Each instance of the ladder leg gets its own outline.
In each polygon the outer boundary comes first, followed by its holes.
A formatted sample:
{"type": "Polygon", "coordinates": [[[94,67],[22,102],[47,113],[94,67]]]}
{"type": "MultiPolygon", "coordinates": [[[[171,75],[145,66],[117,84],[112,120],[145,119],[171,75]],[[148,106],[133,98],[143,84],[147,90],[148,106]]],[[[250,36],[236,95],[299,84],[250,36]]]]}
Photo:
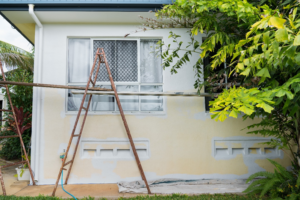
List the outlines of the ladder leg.
{"type": "MultiPolygon", "coordinates": [[[[16,128],[18,133],[19,139],[20,137],[20,142],[23,149],[24,153],[27,163],[29,170],[33,185],[35,185],[35,182],[33,174],[29,160],[26,151],[22,137],[20,130],[15,112],[10,95],[10,93],[7,85],[5,85],[7,94],[7,97],[9,101],[12,111],[14,120],[16,124],[16,128]]],[[[2,76],[4,81],[6,81],[6,80],[2,64],[1,59],[0,62],[0,68],[3,76],[2,76]]]]}
{"type": "MultiPolygon", "coordinates": [[[[92,99],[92,95],[90,95],[86,109],[87,109],[85,113],[81,128],[79,133],[76,145],[72,159],[73,160],[75,159],[75,157],[79,143],[82,133],[86,119],[90,105],[92,99]]],[[[94,56],[99,58],[97,67],[95,76],[93,82],[92,80],[93,87],[94,87],[97,80],[98,72],[100,68],[100,65],[101,61],[100,57],[96,55],[97,56],[94,56]]],[[[70,165],[66,178],[65,183],[66,185],[68,182],[68,181],[72,167],[74,162],[72,162],[70,165]]]]}
{"type": "Polygon", "coordinates": [[[2,188],[3,194],[3,196],[6,196],[6,191],[4,183],[2,174],[1,167],[0,168],[0,180],[2,188]]]}
{"type": "MultiPolygon", "coordinates": [[[[84,126],[88,112],[88,111],[86,111],[84,116],[80,131],[79,136],[78,136],[74,152],[72,158],[73,161],[74,161],[75,157],[77,151],[81,136],[84,126]]],[[[75,162],[71,162],[70,165],[69,169],[68,170],[67,176],[65,181],[65,185],[67,184],[69,177],[73,164],[75,162]]],[[[90,95],[87,107],[87,110],[89,109],[90,104],[92,97],[92,95],[90,95]]]]}
{"type": "MultiPolygon", "coordinates": [[[[70,139],[68,145],[67,149],[65,153],[65,157],[64,158],[60,169],[58,175],[54,188],[53,193],[52,191],[52,196],[55,196],[56,190],[58,186],[59,180],[61,176],[61,171],[62,173],[63,168],[65,165],[68,154],[73,138],[74,135],[76,130],[77,126],[81,113],[85,100],[89,86],[90,83],[92,78],[93,72],[97,62],[98,57],[96,55],[94,61],[90,74],[89,79],[86,86],[85,92],[83,96],[81,104],[76,118],[75,122],[70,139]]],[[[97,53],[99,53],[99,49],[98,48],[97,53]]],[[[79,134],[78,141],[79,141],[80,136],[79,134]]],[[[86,110],[86,115],[88,111],[89,110],[86,110]]],[[[77,152],[74,152],[74,156],[75,154],[77,152]]],[[[74,162],[71,160],[72,161],[71,164],[74,162]]],[[[100,61],[98,62],[100,63],[100,61]]],[[[100,64],[98,65],[100,66],[100,64]]]]}
{"type": "Polygon", "coordinates": [[[144,181],[147,188],[148,194],[151,194],[151,190],[150,189],[146,178],[144,172],[138,155],[132,138],[124,113],[121,105],[119,97],[115,86],[111,73],[103,48],[101,48],[102,53],[105,64],[112,88],[114,92],[118,107],[119,107],[120,112],[126,131],[127,135],[129,139],[132,150],[134,154],[137,165],[140,173],[144,181]]]}

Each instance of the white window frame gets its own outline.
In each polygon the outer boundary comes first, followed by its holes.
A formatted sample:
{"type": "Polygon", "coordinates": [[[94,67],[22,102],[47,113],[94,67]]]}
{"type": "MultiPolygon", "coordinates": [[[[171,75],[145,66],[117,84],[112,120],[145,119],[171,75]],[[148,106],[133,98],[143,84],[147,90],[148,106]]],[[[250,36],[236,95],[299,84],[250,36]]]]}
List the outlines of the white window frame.
{"type": "MultiPolygon", "coordinates": [[[[162,40],[162,38],[129,38],[117,37],[113,38],[101,37],[102,38],[95,37],[91,37],[89,38],[84,38],[86,39],[90,39],[90,63],[89,74],[94,61],[93,52],[93,44],[94,40],[129,40],[133,41],[133,40],[137,41],[137,46],[138,74],[138,81],[136,82],[124,82],[114,81],[114,82],[117,88],[118,85],[138,85],[139,87],[139,91],[141,90],[141,86],[148,85],[158,86],[162,86],[163,91],[165,90],[164,85],[164,76],[162,72],[163,79],[162,83],[141,83],[140,80],[140,40],[142,39],[146,39],[150,40],[153,39],[162,40]]],[[[139,109],[138,111],[124,111],[124,114],[135,115],[166,115],[166,98],[163,96],[159,96],[162,98],[163,102],[163,111],[141,111],[141,97],[143,96],[139,96],[139,109]]],[[[114,103],[115,105],[115,111],[93,111],[92,109],[92,105],[91,106],[90,104],[88,115],[95,115],[120,114],[120,112],[116,110],[118,107],[115,99],[114,103]]],[[[86,83],[79,82],[75,82],[69,83],[68,76],[69,69],[68,68],[68,63],[66,67],[67,68],[66,79],[67,85],[73,85],[86,87],[86,83]]],[[[78,113],[78,111],[68,111],[68,90],[66,90],[65,109],[65,113],[67,114],[74,115],[78,113]]],[[[109,81],[105,82],[103,82],[97,81],[95,85],[111,85],[109,81]]],[[[67,64],[68,62],[68,51],[69,47],[67,41],[67,64]]],[[[81,38],[79,37],[68,37],[67,39],[73,38],[71,39],[81,38]]],[[[82,110],[81,114],[82,116],[85,112],[86,111],[82,110]]],[[[93,101],[94,100],[91,100],[91,105],[93,101]]]]}

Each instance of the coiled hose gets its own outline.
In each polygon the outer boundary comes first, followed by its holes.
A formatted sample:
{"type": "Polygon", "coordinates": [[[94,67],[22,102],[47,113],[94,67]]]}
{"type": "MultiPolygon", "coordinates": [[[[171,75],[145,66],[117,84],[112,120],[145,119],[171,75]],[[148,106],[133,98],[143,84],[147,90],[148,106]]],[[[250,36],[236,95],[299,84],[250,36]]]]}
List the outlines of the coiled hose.
{"type": "Polygon", "coordinates": [[[76,200],[77,200],[75,196],[74,196],[70,193],[65,190],[63,186],[63,171],[62,169],[61,180],[61,184],[63,191],[70,195],[71,196],[76,200]]]}

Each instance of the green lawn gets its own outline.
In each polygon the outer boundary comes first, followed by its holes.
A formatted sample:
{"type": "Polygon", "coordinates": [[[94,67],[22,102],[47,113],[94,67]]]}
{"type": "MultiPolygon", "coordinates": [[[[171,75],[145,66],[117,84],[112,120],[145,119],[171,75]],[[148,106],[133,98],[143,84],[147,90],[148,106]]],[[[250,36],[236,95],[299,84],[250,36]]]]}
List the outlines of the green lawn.
{"type": "MultiPolygon", "coordinates": [[[[173,194],[175,195],[163,196],[158,195],[156,196],[139,196],[132,198],[119,198],[119,200],[252,200],[259,199],[259,197],[258,196],[250,195],[243,195],[229,194],[221,195],[223,194],[206,195],[208,194],[202,195],[197,195],[191,196],[185,195],[181,195],[173,194]]],[[[0,200],[59,200],[62,198],[54,197],[43,196],[33,197],[26,197],[6,196],[0,196],[0,200]]],[[[86,197],[79,200],[94,200],[94,198],[92,197],[86,197]]],[[[104,197],[102,200],[106,200],[104,197]]],[[[268,198],[263,198],[266,199],[268,198]]]]}

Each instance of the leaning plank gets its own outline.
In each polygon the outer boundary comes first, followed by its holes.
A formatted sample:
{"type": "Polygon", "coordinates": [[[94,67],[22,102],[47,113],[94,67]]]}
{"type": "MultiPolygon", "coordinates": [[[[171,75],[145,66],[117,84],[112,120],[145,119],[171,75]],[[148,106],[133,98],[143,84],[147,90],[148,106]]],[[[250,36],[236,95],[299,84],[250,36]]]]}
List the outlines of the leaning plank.
{"type": "MultiPolygon", "coordinates": [[[[193,97],[212,97],[217,95],[218,94],[200,93],[201,94],[195,93],[176,92],[171,93],[159,92],[118,92],[118,95],[122,95],[137,96],[135,95],[144,96],[174,96],[193,97]]],[[[114,92],[98,91],[88,91],[87,94],[100,95],[114,95],[114,92]]],[[[85,92],[83,91],[75,90],[71,90],[71,93],[74,94],[82,94],[85,92]]]]}
{"type": "Polygon", "coordinates": [[[12,166],[20,164],[23,164],[27,162],[28,161],[22,161],[18,162],[6,165],[0,167],[2,170],[2,168],[6,168],[12,166]]]}
{"type": "Polygon", "coordinates": [[[6,138],[19,137],[18,135],[10,135],[8,136],[0,136],[0,140],[2,138],[6,138]]]}
{"type": "MultiPolygon", "coordinates": [[[[69,89],[73,89],[84,90],[87,88],[83,87],[75,86],[57,85],[50,84],[34,83],[15,82],[9,81],[0,81],[0,84],[5,85],[16,85],[25,86],[42,87],[52,88],[69,89]]],[[[93,88],[88,88],[88,90],[97,91],[113,91],[110,89],[103,88],[91,87],[93,88]]]]}

